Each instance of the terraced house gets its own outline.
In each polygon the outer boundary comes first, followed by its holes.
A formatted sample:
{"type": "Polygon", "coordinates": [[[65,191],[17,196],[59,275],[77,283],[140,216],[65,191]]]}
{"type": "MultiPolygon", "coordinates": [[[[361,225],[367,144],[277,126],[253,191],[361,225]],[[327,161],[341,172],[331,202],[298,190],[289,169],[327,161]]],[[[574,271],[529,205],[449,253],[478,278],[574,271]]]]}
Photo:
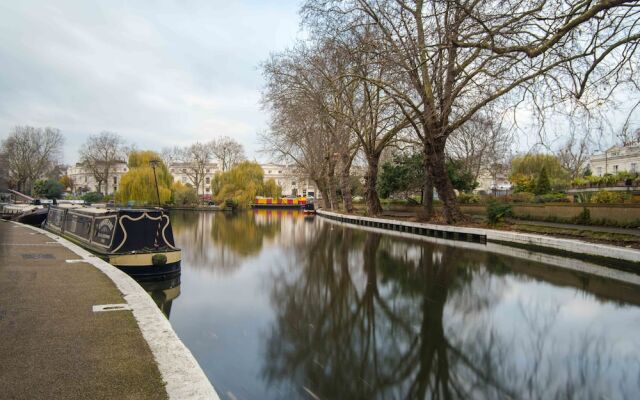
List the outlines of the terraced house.
{"type": "Polygon", "coordinates": [[[620,172],[625,172],[640,173],[640,142],[635,141],[622,146],[616,145],[599,154],[594,154],[590,159],[590,167],[593,174],[597,176],[603,176],[607,174],[616,174],[620,172]]]}

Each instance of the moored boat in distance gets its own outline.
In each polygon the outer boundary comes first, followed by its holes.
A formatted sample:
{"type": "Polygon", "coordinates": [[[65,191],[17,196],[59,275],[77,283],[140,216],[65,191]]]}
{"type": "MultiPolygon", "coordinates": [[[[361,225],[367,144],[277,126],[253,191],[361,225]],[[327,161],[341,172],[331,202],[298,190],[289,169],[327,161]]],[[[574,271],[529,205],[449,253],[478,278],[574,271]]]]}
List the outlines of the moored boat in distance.
{"type": "Polygon", "coordinates": [[[306,215],[313,215],[316,213],[314,203],[307,203],[304,205],[303,212],[306,215]]]}
{"type": "Polygon", "coordinates": [[[3,219],[10,220],[34,226],[39,226],[46,220],[48,209],[46,206],[39,204],[6,204],[1,206],[0,214],[3,219]]]}
{"type": "Polygon", "coordinates": [[[79,245],[99,257],[134,277],[149,277],[166,278],[180,273],[181,250],[175,246],[169,216],[161,209],[100,208],[68,204],[51,206],[44,227],[48,231],[59,235],[79,245]]]}
{"type": "Polygon", "coordinates": [[[289,198],[280,198],[262,197],[258,196],[260,197],[256,197],[254,203],[250,205],[253,208],[300,208],[304,207],[307,203],[307,199],[305,197],[289,198]]]}

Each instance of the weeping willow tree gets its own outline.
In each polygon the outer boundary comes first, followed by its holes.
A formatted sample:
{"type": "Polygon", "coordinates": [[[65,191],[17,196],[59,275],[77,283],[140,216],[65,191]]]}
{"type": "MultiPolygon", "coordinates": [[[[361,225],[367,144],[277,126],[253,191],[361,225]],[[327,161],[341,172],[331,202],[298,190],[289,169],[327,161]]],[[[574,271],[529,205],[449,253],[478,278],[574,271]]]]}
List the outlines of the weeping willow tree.
{"type": "Polygon", "coordinates": [[[128,163],[129,167],[129,171],[123,175],[116,195],[116,201],[123,203],[131,201],[141,204],[158,204],[158,198],[154,178],[154,172],[150,162],[153,160],[157,160],[156,172],[159,196],[161,205],[171,202],[172,196],[172,189],[173,178],[166,166],[162,161],[159,154],[152,151],[135,151],[130,153],[128,163]]]}
{"type": "Polygon", "coordinates": [[[217,202],[221,203],[227,200],[232,200],[240,206],[247,206],[253,201],[256,196],[277,197],[281,195],[282,189],[271,179],[264,183],[264,174],[261,166],[255,162],[245,161],[237,164],[229,170],[225,172],[219,173],[215,176],[212,184],[217,202]]]}

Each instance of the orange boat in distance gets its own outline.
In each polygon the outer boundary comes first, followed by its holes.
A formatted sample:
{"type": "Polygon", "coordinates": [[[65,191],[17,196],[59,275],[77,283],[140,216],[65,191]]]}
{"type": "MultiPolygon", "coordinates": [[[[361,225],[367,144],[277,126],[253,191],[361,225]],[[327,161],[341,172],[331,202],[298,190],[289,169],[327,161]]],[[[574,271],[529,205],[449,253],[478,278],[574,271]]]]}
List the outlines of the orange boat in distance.
{"type": "Polygon", "coordinates": [[[256,197],[254,203],[250,205],[253,208],[300,208],[304,207],[307,203],[306,197],[288,198],[280,198],[262,197],[258,196],[260,197],[256,197]]]}

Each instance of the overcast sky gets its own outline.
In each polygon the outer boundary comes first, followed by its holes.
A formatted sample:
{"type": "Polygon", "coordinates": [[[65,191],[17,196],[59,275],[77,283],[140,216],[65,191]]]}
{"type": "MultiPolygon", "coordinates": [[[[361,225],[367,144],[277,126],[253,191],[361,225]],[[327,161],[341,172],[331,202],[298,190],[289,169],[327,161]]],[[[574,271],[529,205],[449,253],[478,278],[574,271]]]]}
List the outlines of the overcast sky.
{"type": "MultiPolygon", "coordinates": [[[[64,163],[72,163],[78,160],[78,149],[88,136],[105,130],[118,133],[138,148],[158,150],[165,146],[184,145],[229,135],[244,144],[248,158],[269,161],[258,152],[257,133],[267,130],[267,116],[258,103],[263,82],[259,66],[271,53],[281,51],[303,36],[299,26],[299,0],[115,1],[58,0],[54,1],[10,0],[0,2],[0,139],[4,139],[15,125],[50,126],[60,129],[65,136],[64,163]]],[[[514,151],[528,151],[538,142],[538,135],[519,132],[514,143],[514,151]]],[[[607,146],[616,141],[614,134],[610,133],[598,138],[594,148],[607,146]]],[[[561,122],[556,129],[558,136],[554,143],[561,143],[567,128],[561,122]]],[[[530,113],[522,112],[517,116],[524,127],[531,123],[530,113]]],[[[619,125],[622,119],[613,112],[613,123],[619,125]]],[[[623,96],[622,105],[635,103],[623,96]]]]}
{"type": "Polygon", "coordinates": [[[183,145],[227,135],[244,144],[248,156],[259,158],[256,133],[266,130],[266,115],[258,104],[263,80],[258,66],[271,54],[291,45],[300,34],[297,0],[189,1],[96,1],[74,0],[40,1],[17,0],[0,2],[0,139],[5,138],[14,125],[50,126],[60,129],[65,137],[64,162],[77,162],[79,145],[90,135],[105,130],[116,132],[139,148],[158,150],[164,146],[183,145]]]}

